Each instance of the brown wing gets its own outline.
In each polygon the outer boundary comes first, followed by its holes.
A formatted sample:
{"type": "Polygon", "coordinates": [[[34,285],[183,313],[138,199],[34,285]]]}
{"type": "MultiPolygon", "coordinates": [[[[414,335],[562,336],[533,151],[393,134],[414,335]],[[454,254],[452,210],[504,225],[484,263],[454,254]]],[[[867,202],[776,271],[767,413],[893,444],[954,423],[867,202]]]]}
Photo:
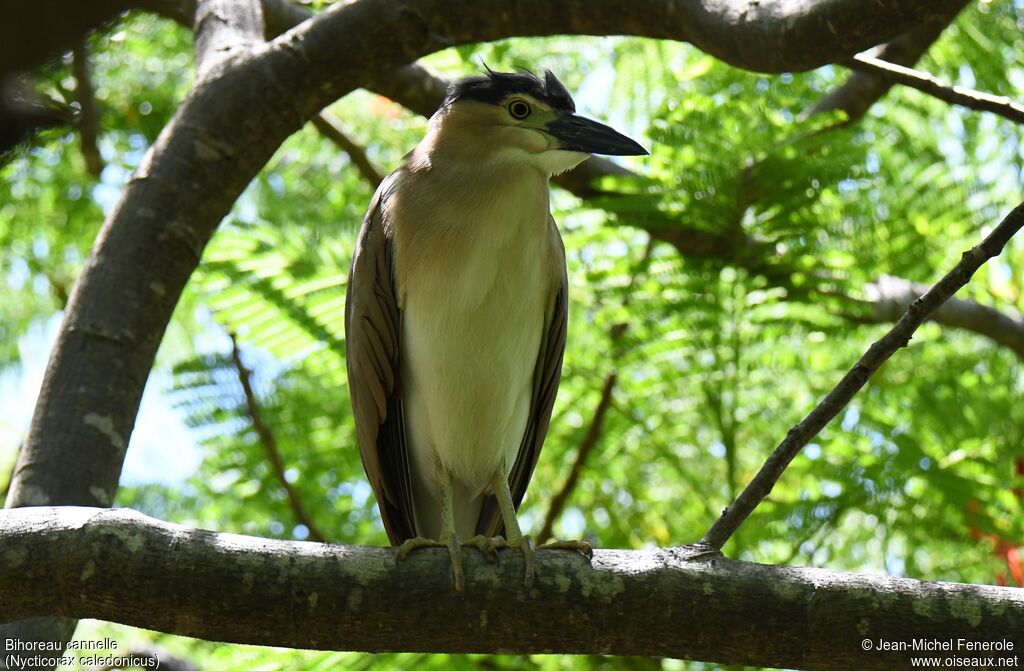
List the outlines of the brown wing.
{"type": "MultiPolygon", "coordinates": [[[[533,378],[533,392],[529,419],[517,457],[509,475],[509,483],[514,505],[518,510],[537,462],[547,431],[560,379],[567,332],[568,306],[568,285],[564,249],[554,220],[549,217],[552,234],[558,242],[561,265],[561,284],[549,309],[533,378]]],[[[483,504],[476,532],[489,536],[504,534],[504,525],[494,495],[489,495],[483,504]]]]}
{"type": "Polygon", "coordinates": [[[392,272],[393,242],[390,230],[382,223],[384,207],[396,184],[398,173],[392,173],[380,185],[372,200],[358,237],[347,289],[345,323],[349,390],[356,424],[357,440],[364,469],[376,497],[385,528],[393,545],[415,536],[407,443],[405,435],[399,373],[399,340],[401,316],[397,304],[392,272]]]}

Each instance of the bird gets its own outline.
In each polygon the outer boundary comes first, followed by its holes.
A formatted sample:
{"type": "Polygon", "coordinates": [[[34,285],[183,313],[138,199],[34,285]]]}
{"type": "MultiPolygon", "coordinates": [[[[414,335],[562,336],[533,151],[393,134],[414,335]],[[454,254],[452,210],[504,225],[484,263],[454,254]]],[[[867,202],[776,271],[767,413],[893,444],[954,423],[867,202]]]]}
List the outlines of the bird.
{"type": "MultiPolygon", "coordinates": [[[[423,138],[376,190],[358,234],[347,286],[345,317],[347,374],[360,456],[389,539],[401,560],[419,548],[440,547],[448,549],[455,592],[464,590],[462,547],[472,545],[493,561],[499,549],[518,549],[524,557],[526,588],[532,585],[536,570],[533,540],[523,534],[516,516],[545,439],[560,378],[567,333],[568,283],[564,245],[549,208],[549,179],[578,165],[592,154],[647,155],[642,145],[602,123],[577,115],[572,96],[552,72],[500,72],[487,70],[451,83],[423,138]]],[[[592,552],[584,541],[555,541],[538,547],[592,552]]]]}

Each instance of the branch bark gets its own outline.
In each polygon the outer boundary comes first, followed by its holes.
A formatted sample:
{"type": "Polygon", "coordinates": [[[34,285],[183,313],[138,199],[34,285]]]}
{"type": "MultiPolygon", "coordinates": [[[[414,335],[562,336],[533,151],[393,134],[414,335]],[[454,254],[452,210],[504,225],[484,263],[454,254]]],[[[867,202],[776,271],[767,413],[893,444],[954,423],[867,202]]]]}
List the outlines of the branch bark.
{"type": "Polygon", "coordinates": [[[637,654],[798,669],[906,669],[912,653],[864,651],[862,641],[929,639],[1010,642],[1016,655],[1024,642],[1024,594],[1019,590],[746,563],[719,558],[695,562],[692,549],[597,550],[591,563],[576,552],[539,551],[536,585],[528,592],[522,590],[522,558],[515,552],[502,552],[498,564],[489,564],[477,552],[466,552],[467,593],[461,598],[453,591],[444,550],[423,550],[397,563],[394,549],[315,544],[222,534],[164,523],[127,509],[34,508],[6,511],[0,518],[0,619],[57,614],[100,619],[211,640],[304,648],[386,651],[637,654]]]}
{"type": "Polygon", "coordinates": [[[836,386],[803,420],[791,429],[769,457],[754,478],[705,534],[700,544],[717,550],[721,549],[731,536],[770,492],[788,465],[807,442],[821,431],[849,402],[880,366],[900,348],[907,346],[913,334],[929,315],[967,283],[980,266],[1000,253],[1008,241],[1024,224],[1024,202],[1009,213],[1003,220],[979,245],[964,253],[960,262],[936,284],[924,294],[912,302],[898,322],[879,340],[873,344],[836,386]]]}
{"type": "MultiPolygon", "coordinates": [[[[844,84],[828,94],[806,112],[807,116],[820,112],[844,110],[850,123],[863,116],[871,106],[887,93],[894,82],[876,74],[867,72],[853,72],[844,84]]],[[[971,0],[962,0],[950,5],[947,9],[928,16],[920,25],[888,43],[878,50],[877,57],[888,62],[912,67],[971,0]]]]}
{"type": "Polygon", "coordinates": [[[244,53],[263,40],[264,27],[259,0],[197,0],[195,8],[193,24],[197,78],[203,78],[209,69],[221,63],[230,63],[233,57],[244,53]]]}

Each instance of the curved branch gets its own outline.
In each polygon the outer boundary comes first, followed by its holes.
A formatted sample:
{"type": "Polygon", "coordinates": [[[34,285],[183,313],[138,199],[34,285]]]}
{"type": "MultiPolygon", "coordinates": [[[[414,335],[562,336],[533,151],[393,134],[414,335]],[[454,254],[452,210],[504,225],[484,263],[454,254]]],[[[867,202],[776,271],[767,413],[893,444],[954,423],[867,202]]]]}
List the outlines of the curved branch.
{"type": "Polygon", "coordinates": [[[698,562],[690,549],[596,550],[591,564],[577,552],[538,551],[536,585],[527,593],[522,586],[523,561],[517,552],[502,552],[498,564],[490,564],[477,552],[465,553],[466,595],[459,597],[452,588],[444,550],[422,550],[397,563],[394,549],[293,542],[210,532],[161,522],[128,509],[26,508],[0,515],[0,620],[50,614],[90,617],[212,640],[319,649],[390,651],[640,654],[797,669],[906,669],[911,653],[863,651],[863,641],[934,640],[1008,641],[1016,655],[1024,641],[1024,594],[1020,590],[752,564],[717,557],[698,562]]]}
{"type": "Polygon", "coordinates": [[[964,253],[960,262],[924,294],[912,302],[894,327],[872,345],[835,387],[806,417],[789,431],[784,439],[775,449],[749,484],[715,522],[701,540],[701,544],[719,551],[736,530],[771,491],[786,468],[799,451],[841,411],[881,365],[899,349],[906,346],[917,328],[942,304],[967,283],[980,266],[1000,253],[1008,241],[1024,224],[1024,202],[1009,213],[1003,220],[979,245],[964,253]]]}

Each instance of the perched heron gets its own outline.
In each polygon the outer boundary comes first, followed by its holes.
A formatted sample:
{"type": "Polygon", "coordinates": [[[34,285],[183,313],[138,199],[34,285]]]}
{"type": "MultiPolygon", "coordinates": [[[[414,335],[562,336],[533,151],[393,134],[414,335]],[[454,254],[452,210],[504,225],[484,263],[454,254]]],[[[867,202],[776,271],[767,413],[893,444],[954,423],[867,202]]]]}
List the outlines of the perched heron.
{"type": "MultiPolygon", "coordinates": [[[[361,457],[389,537],[402,558],[419,547],[447,547],[457,592],[463,589],[461,545],[473,545],[493,560],[499,547],[517,548],[525,555],[527,587],[534,579],[534,546],[515,518],[544,441],[560,377],[567,327],[567,280],[564,247],[549,208],[549,178],[576,166],[591,154],[638,155],[647,153],[639,144],[609,127],[576,115],[572,96],[549,70],[543,79],[529,73],[488,72],[453,82],[440,109],[432,116],[426,136],[376,190],[359,234],[348,285],[345,325],[349,384],[361,457]]],[[[589,544],[565,540],[541,546],[589,551],[589,544]]]]}

